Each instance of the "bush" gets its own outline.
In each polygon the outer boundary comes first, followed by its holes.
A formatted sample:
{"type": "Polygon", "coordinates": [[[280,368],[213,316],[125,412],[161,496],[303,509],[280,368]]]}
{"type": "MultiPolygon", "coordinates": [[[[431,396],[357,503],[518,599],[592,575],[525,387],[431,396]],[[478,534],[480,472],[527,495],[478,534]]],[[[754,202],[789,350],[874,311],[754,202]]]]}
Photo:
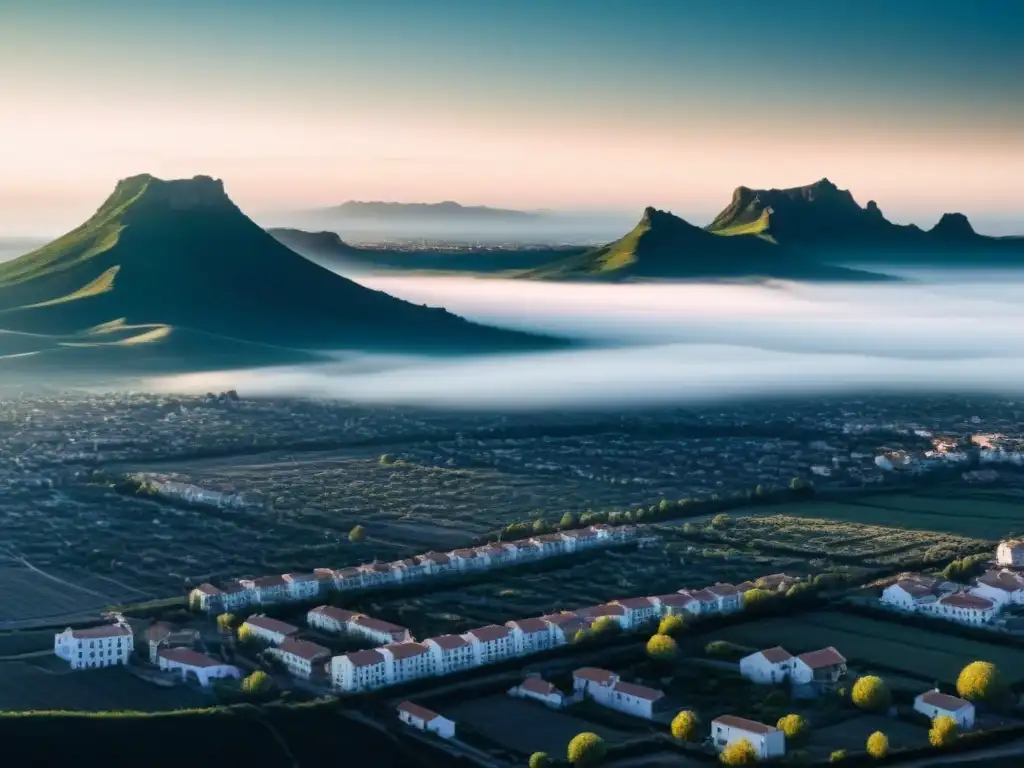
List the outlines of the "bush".
{"type": "Polygon", "coordinates": [[[615,635],[621,632],[621,626],[615,618],[610,616],[605,616],[597,619],[592,625],[591,630],[593,636],[602,636],[606,637],[615,635]]]}
{"type": "Polygon", "coordinates": [[[777,728],[783,732],[787,740],[796,741],[806,736],[809,730],[809,724],[803,716],[796,714],[790,714],[779,719],[777,723],[777,728]]]}
{"type": "Polygon", "coordinates": [[[529,757],[528,768],[548,768],[551,763],[550,759],[547,753],[541,752],[535,752],[529,757]]]}
{"type": "Polygon", "coordinates": [[[699,721],[695,713],[691,711],[685,710],[678,713],[671,722],[671,732],[673,737],[681,741],[698,741],[699,721]]]}
{"type": "Polygon", "coordinates": [[[223,613],[217,616],[217,625],[219,630],[223,632],[232,632],[236,622],[236,617],[230,613],[223,613]]]}
{"type": "Polygon", "coordinates": [[[996,666],[990,662],[976,661],[965,666],[958,677],[956,685],[957,691],[960,696],[974,702],[994,702],[999,700],[1005,695],[1007,688],[996,666]]]}
{"type": "Polygon", "coordinates": [[[349,541],[354,543],[362,540],[365,536],[365,530],[363,526],[356,524],[350,531],[348,535],[349,541]]]}
{"type": "Polygon", "coordinates": [[[570,741],[567,751],[567,758],[570,764],[577,768],[592,768],[599,765],[604,759],[607,749],[603,739],[593,732],[585,732],[579,734],[570,741]]]}
{"type": "Polygon", "coordinates": [[[856,707],[869,711],[879,711],[889,708],[891,701],[891,694],[887,685],[881,678],[871,675],[867,675],[858,679],[855,683],[852,690],[852,702],[856,707]]]}
{"type": "Polygon", "coordinates": [[[869,736],[866,743],[866,749],[869,755],[876,759],[882,759],[888,754],[889,748],[889,742],[887,736],[880,731],[876,731],[869,736]]]}
{"type": "Polygon", "coordinates": [[[657,634],[672,636],[679,636],[685,628],[685,623],[681,617],[675,614],[666,616],[660,621],[657,634]]]}
{"type": "Polygon", "coordinates": [[[654,661],[665,663],[669,663],[675,660],[678,650],[677,645],[674,639],[667,635],[659,634],[655,634],[648,641],[646,647],[647,655],[654,661]]]}
{"type": "Polygon", "coordinates": [[[932,746],[937,747],[947,747],[956,741],[960,734],[959,726],[953,718],[947,715],[936,717],[929,732],[929,741],[932,746]]]}
{"type": "Polygon", "coordinates": [[[733,766],[740,766],[753,765],[757,763],[757,753],[752,743],[747,739],[743,739],[733,742],[727,745],[720,754],[720,760],[723,764],[733,766]]]}
{"type": "Polygon", "coordinates": [[[706,655],[726,659],[738,659],[752,652],[752,649],[727,641],[717,640],[709,642],[705,646],[704,651],[706,655]]]}
{"type": "Polygon", "coordinates": [[[830,756],[829,763],[836,763],[844,761],[847,758],[848,754],[847,750],[843,749],[839,749],[832,752],[830,756]]]}
{"type": "Polygon", "coordinates": [[[770,590],[759,588],[748,590],[743,596],[743,603],[745,608],[763,607],[770,601],[779,597],[778,593],[770,590]]]}

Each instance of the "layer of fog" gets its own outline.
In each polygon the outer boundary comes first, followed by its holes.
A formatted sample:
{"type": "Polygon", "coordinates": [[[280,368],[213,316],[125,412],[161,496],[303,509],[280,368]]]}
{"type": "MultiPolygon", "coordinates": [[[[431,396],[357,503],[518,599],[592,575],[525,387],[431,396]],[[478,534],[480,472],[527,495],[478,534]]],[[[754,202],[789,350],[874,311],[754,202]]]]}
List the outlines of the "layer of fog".
{"type": "Polygon", "coordinates": [[[147,383],[163,391],[216,391],[233,388],[248,396],[286,395],[337,398],[356,402],[478,408],[528,408],[625,407],[789,394],[970,391],[1014,394],[1024,391],[1024,272],[994,275],[927,275],[927,280],[897,284],[815,286],[786,283],[763,285],[572,285],[464,278],[362,277],[364,284],[421,304],[440,305],[467,318],[515,329],[552,331],[587,343],[583,348],[547,353],[453,359],[391,358],[341,354],[340,362],[309,368],[229,372],[180,377],[147,383]]]}

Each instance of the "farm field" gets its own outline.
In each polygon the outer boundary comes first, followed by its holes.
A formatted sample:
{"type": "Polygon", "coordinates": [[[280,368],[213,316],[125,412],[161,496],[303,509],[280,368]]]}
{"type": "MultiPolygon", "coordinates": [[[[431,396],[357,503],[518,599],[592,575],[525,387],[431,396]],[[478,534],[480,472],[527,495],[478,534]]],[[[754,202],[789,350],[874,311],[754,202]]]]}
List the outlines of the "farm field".
{"type": "Polygon", "coordinates": [[[212,698],[194,688],[181,686],[165,689],[139,679],[123,668],[114,668],[71,671],[53,656],[34,660],[0,662],[0,710],[158,711],[207,706],[214,702],[212,698]]]}
{"type": "MultiPolygon", "coordinates": [[[[946,489],[933,494],[925,492],[898,494],[881,494],[864,497],[849,502],[813,501],[771,507],[772,514],[778,514],[830,519],[865,524],[890,526],[916,531],[941,532],[978,539],[996,540],[1024,531],[1024,494],[1009,490],[946,489]]],[[[750,512],[760,515],[760,509],[754,508],[750,512]]]]}
{"type": "Polygon", "coordinates": [[[18,565],[0,566],[0,582],[3,586],[3,595],[0,599],[0,629],[21,627],[33,622],[52,621],[56,623],[77,616],[94,615],[106,607],[132,597],[135,593],[119,588],[115,585],[71,574],[47,571],[48,576],[18,565]]]}
{"type": "MultiPolygon", "coordinates": [[[[701,539],[712,538],[742,550],[769,553],[789,553],[835,567],[859,566],[866,568],[879,568],[910,561],[941,561],[992,549],[991,542],[942,532],[907,530],[889,525],[838,520],[833,517],[773,513],[758,515],[730,517],[724,526],[704,525],[693,532],[701,539]]],[[[823,515],[831,514],[833,507],[848,509],[850,505],[833,505],[808,502],[806,506],[823,515]]],[[[692,531],[696,526],[683,524],[682,531],[692,531]]]]}
{"type": "Polygon", "coordinates": [[[443,708],[441,714],[460,723],[465,723],[508,750],[527,755],[540,750],[558,758],[565,754],[569,741],[581,732],[589,731],[599,734],[609,745],[629,740],[629,734],[576,717],[569,713],[550,710],[541,704],[500,694],[494,696],[463,702],[453,707],[443,708]]]}
{"type": "Polygon", "coordinates": [[[922,691],[937,681],[951,685],[963,667],[972,661],[981,660],[996,663],[1009,683],[1024,681],[1024,653],[1016,649],[903,625],[899,623],[834,612],[818,612],[788,617],[782,617],[730,627],[715,633],[713,637],[757,648],[781,645],[795,654],[831,645],[846,657],[858,673],[876,672],[884,678],[889,669],[901,677],[919,680],[922,691]]]}

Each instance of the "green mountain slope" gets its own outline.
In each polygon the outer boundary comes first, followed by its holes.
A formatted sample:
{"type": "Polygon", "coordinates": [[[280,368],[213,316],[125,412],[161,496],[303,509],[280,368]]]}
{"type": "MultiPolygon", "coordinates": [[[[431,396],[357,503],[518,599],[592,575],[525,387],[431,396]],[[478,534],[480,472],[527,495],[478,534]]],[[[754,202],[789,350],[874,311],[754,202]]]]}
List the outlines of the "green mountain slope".
{"type": "Polygon", "coordinates": [[[776,278],[814,280],[856,280],[887,279],[883,276],[826,265],[790,253],[767,238],[755,237],[722,237],[694,226],[673,214],[648,207],[636,227],[620,239],[601,247],[519,274],[521,278],[555,280],[607,280],[776,278]]]}
{"type": "Polygon", "coordinates": [[[820,256],[839,255],[855,252],[859,260],[885,262],[901,260],[940,265],[962,263],[974,265],[980,259],[991,262],[1013,264],[1024,258],[1024,240],[1016,238],[992,238],[977,234],[963,214],[947,212],[933,229],[925,231],[914,225],[899,225],[887,220],[874,200],[861,207],[848,190],[841,189],[826,178],[809,185],[784,189],[753,189],[743,186],[736,188],[730,202],[707,228],[717,235],[756,235],[803,252],[812,252],[820,256]]]}
{"type": "Polygon", "coordinates": [[[496,351],[550,346],[554,340],[474,324],[444,311],[410,304],[344,279],[289,250],[246,217],[225,194],[221,182],[207,177],[168,182],[146,175],[124,179],[92,218],[70,233],[28,255],[0,265],[0,329],[59,338],[61,344],[78,335],[91,344],[94,329],[110,324],[164,326],[181,331],[148,341],[159,344],[187,332],[207,341],[187,347],[245,346],[250,353],[277,347],[312,350],[401,350],[423,352],[496,351]]]}

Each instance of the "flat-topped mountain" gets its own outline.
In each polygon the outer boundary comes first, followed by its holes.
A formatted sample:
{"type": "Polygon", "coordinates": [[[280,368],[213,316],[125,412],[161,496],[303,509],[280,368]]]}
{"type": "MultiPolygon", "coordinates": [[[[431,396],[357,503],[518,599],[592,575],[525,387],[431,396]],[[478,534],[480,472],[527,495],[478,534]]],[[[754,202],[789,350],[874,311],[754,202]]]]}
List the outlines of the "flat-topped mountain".
{"type": "Polygon", "coordinates": [[[607,280],[755,278],[773,278],[819,280],[844,280],[887,279],[883,276],[822,264],[790,253],[769,240],[755,237],[723,237],[693,225],[670,213],[648,207],[635,227],[622,238],[601,247],[522,273],[520,277],[535,279],[565,280],[578,279],[607,280]]]}
{"type": "Polygon", "coordinates": [[[840,189],[827,178],[809,185],[785,189],[753,189],[743,186],[736,188],[730,202],[708,227],[709,231],[722,235],[749,235],[823,255],[856,251],[859,259],[886,261],[906,259],[920,263],[951,264],[963,257],[973,265],[978,257],[992,261],[1014,262],[1024,256],[1024,242],[1014,238],[993,238],[977,234],[966,217],[960,213],[945,213],[935,227],[926,231],[914,225],[899,225],[888,220],[875,201],[870,200],[862,208],[848,190],[840,189]]]}
{"type": "MultiPolygon", "coordinates": [[[[30,253],[0,266],[0,329],[54,339],[53,348],[117,346],[145,347],[188,334],[188,349],[209,346],[214,364],[223,347],[244,348],[246,357],[270,360],[305,355],[294,350],[398,350],[417,352],[495,351],[548,346],[553,340],[474,324],[440,309],[416,306],[342,278],[288,249],[245,216],[226,195],[221,181],[206,177],[167,181],[144,174],[122,180],[92,218],[70,233],[30,253]]],[[[184,367],[197,361],[182,359],[184,367]]]]}
{"type": "Polygon", "coordinates": [[[377,201],[348,201],[338,206],[321,209],[325,212],[337,214],[344,217],[363,219],[402,220],[447,219],[456,218],[466,220],[493,220],[523,222],[538,218],[543,214],[511,209],[494,208],[486,206],[466,206],[453,201],[445,201],[437,203],[408,203],[377,201]]]}

